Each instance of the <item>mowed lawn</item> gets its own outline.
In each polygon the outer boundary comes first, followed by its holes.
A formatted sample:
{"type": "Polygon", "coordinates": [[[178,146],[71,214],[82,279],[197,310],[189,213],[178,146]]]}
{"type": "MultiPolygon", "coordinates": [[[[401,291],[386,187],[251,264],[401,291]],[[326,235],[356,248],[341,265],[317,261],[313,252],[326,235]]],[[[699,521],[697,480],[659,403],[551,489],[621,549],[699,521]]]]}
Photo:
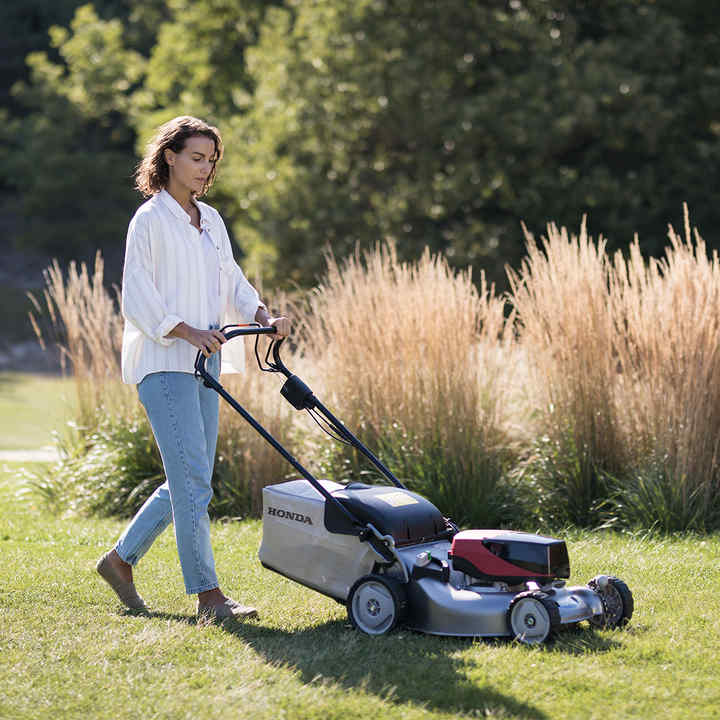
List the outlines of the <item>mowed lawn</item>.
{"type": "Polygon", "coordinates": [[[72,380],[50,375],[37,375],[9,372],[0,372],[0,451],[33,449],[53,444],[53,431],[61,429],[65,421],[71,417],[77,402],[75,387],[72,380]]]}
{"type": "Polygon", "coordinates": [[[8,718],[349,718],[372,717],[395,718],[707,718],[720,717],[719,636],[720,537],[672,537],[575,532],[567,534],[574,582],[583,583],[599,572],[615,573],[625,579],[635,594],[636,612],[628,629],[617,631],[582,630],[564,634],[548,647],[530,648],[509,642],[436,638],[401,630],[381,639],[365,637],[349,628],[343,606],[261,568],[256,557],[262,529],[258,521],[215,523],[213,529],[216,558],[223,585],[234,597],[258,606],[260,621],[198,626],[191,599],[184,595],[172,532],[163,534],[136,572],[136,582],[152,611],[147,615],[128,615],[94,573],[94,562],[123,529],[122,521],[58,516],[48,513],[25,488],[23,465],[0,462],[0,718],[8,718]]]}

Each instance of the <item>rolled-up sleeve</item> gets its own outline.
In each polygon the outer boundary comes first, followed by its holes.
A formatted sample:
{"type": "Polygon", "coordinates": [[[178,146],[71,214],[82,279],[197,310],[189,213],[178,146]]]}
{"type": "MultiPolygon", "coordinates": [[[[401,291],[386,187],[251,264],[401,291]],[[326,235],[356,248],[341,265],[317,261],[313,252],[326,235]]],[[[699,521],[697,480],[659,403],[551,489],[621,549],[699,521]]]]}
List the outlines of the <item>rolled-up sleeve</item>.
{"type": "Polygon", "coordinates": [[[124,317],[144,334],[156,342],[164,346],[171,346],[177,339],[165,337],[183,319],[168,312],[164,301],[153,280],[153,269],[148,228],[148,219],[144,216],[136,216],[131,223],[128,232],[122,284],[122,312],[124,317]]]}

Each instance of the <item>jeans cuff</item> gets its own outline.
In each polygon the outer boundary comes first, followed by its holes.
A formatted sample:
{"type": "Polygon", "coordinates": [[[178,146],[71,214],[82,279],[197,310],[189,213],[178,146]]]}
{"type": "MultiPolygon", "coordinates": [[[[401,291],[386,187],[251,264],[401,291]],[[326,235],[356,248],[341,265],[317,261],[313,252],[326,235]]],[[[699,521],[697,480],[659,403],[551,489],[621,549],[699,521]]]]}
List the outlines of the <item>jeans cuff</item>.
{"type": "Polygon", "coordinates": [[[186,594],[189,595],[197,594],[211,590],[219,588],[219,584],[216,580],[215,582],[194,588],[186,589],[186,594]]]}
{"type": "Polygon", "coordinates": [[[114,549],[122,561],[134,567],[138,561],[138,557],[126,558],[121,551],[120,546],[116,545],[114,549]]]}

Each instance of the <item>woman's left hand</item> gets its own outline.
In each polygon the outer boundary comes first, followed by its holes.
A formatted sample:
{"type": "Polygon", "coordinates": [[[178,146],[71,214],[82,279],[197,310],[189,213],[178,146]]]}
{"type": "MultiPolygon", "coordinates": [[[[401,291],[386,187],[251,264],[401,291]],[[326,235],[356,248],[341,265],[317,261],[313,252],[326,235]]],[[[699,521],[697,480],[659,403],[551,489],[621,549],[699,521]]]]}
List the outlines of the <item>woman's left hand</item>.
{"type": "Polygon", "coordinates": [[[282,316],[275,318],[269,318],[268,325],[276,328],[276,336],[283,337],[289,336],[291,332],[291,322],[287,317],[282,316]]]}

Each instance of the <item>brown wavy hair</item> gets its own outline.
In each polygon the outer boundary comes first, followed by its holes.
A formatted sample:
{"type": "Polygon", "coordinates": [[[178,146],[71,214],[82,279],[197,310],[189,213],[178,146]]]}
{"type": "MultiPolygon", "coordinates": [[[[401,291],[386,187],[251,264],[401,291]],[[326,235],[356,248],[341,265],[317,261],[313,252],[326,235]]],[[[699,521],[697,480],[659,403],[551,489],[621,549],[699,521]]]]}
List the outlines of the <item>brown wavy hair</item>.
{"type": "Polygon", "coordinates": [[[223,156],[223,144],[219,130],[199,119],[191,116],[178,116],[159,127],[154,136],[147,145],[145,155],[137,167],[135,174],[136,187],[146,198],[155,195],[167,186],[169,179],[169,168],[164,155],[165,148],[177,153],[182,152],[188,138],[199,135],[207,137],[215,142],[215,152],[212,169],[198,197],[204,195],[213,183],[216,173],[217,164],[223,156]]]}

